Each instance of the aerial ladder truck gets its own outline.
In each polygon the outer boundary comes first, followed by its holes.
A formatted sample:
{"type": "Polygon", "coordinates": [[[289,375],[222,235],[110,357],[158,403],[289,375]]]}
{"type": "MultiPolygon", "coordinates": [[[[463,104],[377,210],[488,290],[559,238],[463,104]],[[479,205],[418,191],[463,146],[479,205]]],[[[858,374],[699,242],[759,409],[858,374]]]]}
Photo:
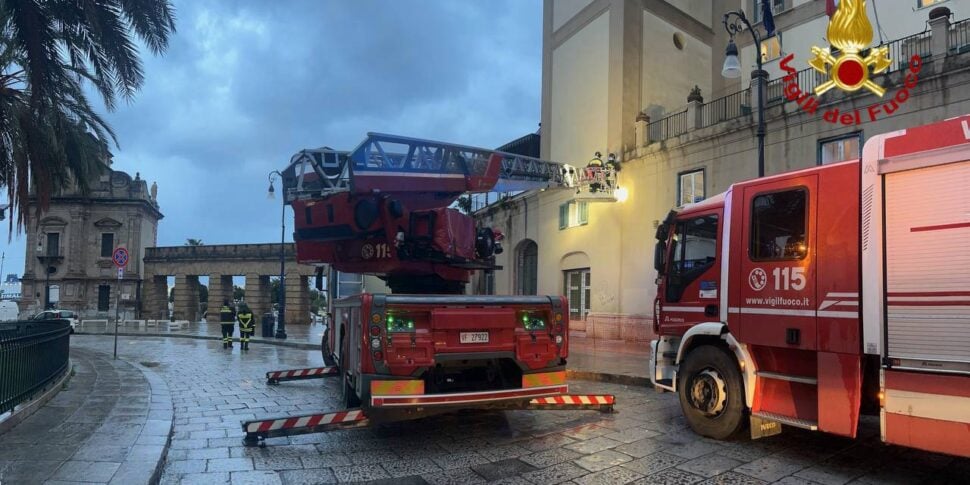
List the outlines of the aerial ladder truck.
{"type": "MultiPolygon", "coordinates": [[[[428,416],[465,408],[537,410],[589,409],[611,412],[614,395],[570,395],[566,379],[569,318],[568,303],[563,296],[503,296],[463,294],[473,270],[498,271],[494,255],[502,253],[500,230],[476,226],[473,217],[450,207],[465,194],[563,188],[575,191],[587,199],[610,200],[616,187],[616,172],[609,164],[578,168],[511,153],[372,132],[350,153],[326,148],[301,150],[282,173],[285,202],[293,208],[297,262],[346,272],[379,276],[392,291],[388,294],[364,293],[332,301],[332,317],[321,344],[325,367],[267,372],[268,384],[301,379],[329,378],[340,379],[345,409],[326,413],[244,421],[245,445],[257,445],[269,437],[318,432],[428,416]]],[[[317,283],[320,287],[323,274],[318,270],[317,283]]]]}

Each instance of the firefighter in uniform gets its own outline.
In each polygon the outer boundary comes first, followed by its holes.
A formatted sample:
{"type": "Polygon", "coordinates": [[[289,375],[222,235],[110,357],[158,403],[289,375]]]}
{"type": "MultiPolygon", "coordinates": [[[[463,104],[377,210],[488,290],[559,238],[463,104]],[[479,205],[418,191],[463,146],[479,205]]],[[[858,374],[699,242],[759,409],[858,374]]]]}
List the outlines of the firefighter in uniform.
{"type": "Polygon", "coordinates": [[[220,317],[223,345],[224,349],[232,348],[232,336],[234,332],[235,311],[230,306],[228,300],[224,300],[222,307],[220,309],[220,317]]]}
{"type": "Polygon", "coordinates": [[[244,302],[240,307],[237,317],[239,324],[241,346],[242,350],[249,351],[249,346],[250,338],[254,332],[255,328],[255,320],[252,312],[248,306],[244,302]]]}

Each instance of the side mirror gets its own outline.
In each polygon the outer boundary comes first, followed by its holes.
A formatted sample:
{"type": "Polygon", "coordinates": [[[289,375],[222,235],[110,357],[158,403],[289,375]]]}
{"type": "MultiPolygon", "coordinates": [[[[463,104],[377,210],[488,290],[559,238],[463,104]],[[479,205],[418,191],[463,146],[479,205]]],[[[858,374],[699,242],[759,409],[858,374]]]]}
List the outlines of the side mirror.
{"type": "Polygon", "coordinates": [[[654,261],[654,269],[657,271],[658,275],[663,275],[665,267],[665,262],[664,260],[666,252],[666,245],[664,241],[658,241],[655,246],[654,261]]]}
{"type": "Polygon", "coordinates": [[[323,279],[323,268],[319,266],[316,270],[315,279],[315,286],[318,291],[323,291],[324,289],[323,284],[324,286],[323,279]]]}

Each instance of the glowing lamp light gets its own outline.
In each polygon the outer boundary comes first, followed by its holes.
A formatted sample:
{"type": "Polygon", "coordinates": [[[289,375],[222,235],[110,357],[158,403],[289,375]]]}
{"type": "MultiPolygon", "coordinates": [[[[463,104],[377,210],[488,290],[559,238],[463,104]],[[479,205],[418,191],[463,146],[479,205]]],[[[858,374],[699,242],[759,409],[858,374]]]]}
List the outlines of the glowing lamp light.
{"type": "Polygon", "coordinates": [[[618,187],[614,193],[615,197],[618,202],[624,202],[628,199],[629,195],[628,189],[624,187],[618,187]]]}

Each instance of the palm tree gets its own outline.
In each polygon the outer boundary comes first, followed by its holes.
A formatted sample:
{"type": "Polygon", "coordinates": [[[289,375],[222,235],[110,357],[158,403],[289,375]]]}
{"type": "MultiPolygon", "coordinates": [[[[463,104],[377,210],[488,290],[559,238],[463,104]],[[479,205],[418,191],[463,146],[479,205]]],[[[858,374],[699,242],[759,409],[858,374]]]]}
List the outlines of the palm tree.
{"type": "Polygon", "coordinates": [[[118,144],[109,126],[92,108],[82,89],[82,82],[87,81],[94,85],[109,110],[114,110],[118,95],[129,102],[145,80],[135,38],[140,39],[156,55],[167,49],[169,36],[175,32],[174,9],[169,0],[101,0],[97,2],[81,2],[70,0],[2,0],[0,4],[0,185],[7,187],[11,205],[17,208],[17,227],[23,227],[26,221],[25,203],[32,183],[38,199],[38,210],[46,209],[51,193],[72,183],[84,190],[103,167],[101,162],[108,157],[108,141],[118,144]]]}
{"type": "Polygon", "coordinates": [[[203,244],[203,240],[199,239],[188,238],[186,241],[185,246],[202,246],[203,244]]]}

